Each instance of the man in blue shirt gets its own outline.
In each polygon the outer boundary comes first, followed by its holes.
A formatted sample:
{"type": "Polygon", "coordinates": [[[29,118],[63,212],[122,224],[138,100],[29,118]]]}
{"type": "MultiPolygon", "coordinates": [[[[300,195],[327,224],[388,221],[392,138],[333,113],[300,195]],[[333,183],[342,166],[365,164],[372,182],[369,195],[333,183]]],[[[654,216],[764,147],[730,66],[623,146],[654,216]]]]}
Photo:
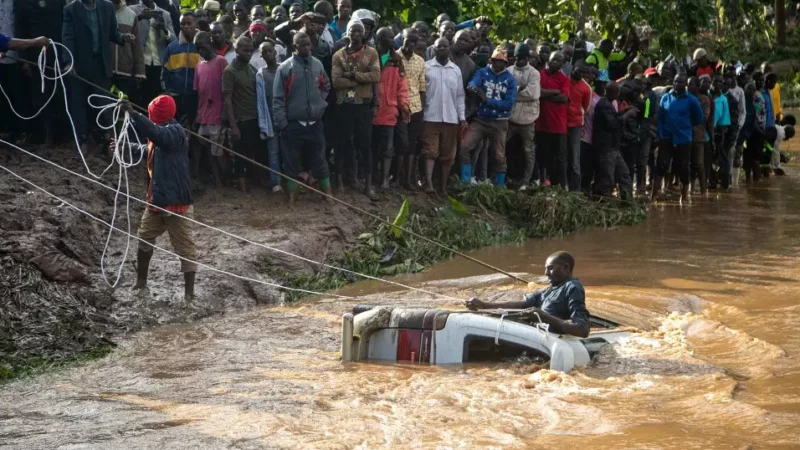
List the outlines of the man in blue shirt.
{"type": "Polygon", "coordinates": [[[475,298],[465,301],[465,305],[469,310],[490,309],[526,309],[537,314],[541,321],[550,325],[550,330],[555,333],[566,334],[587,338],[590,331],[589,313],[585,305],[585,291],[579,280],[573,277],[575,260],[568,252],[560,251],[549,256],[545,264],[545,274],[549,280],[551,286],[525,295],[522,301],[516,301],[499,303],[486,302],[475,298]]]}
{"type": "Polygon", "coordinates": [[[470,125],[462,146],[461,163],[461,182],[470,182],[472,168],[470,154],[486,139],[490,140],[490,151],[494,151],[494,161],[497,186],[504,186],[506,177],[506,166],[505,149],[509,118],[514,105],[517,93],[517,83],[514,77],[506,68],[508,64],[508,58],[504,50],[496,49],[492,55],[489,66],[476,71],[472,79],[467,87],[467,91],[476,95],[480,102],[477,117],[470,125]]]}
{"type": "Polygon", "coordinates": [[[663,96],[660,102],[657,122],[658,134],[660,141],[658,158],[656,166],[656,176],[652,194],[653,201],[660,191],[664,176],[668,174],[670,162],[679,167],[679,174],[682,185],[681,194],[681,200],[687,200],[689,191],[691,146],[692,138],[692,128],[703,123],[703,113],[698,99],[692,94],[687,92],[687,79],[685,75],[679,75],[674,78],[673,90],[663,96]]]}

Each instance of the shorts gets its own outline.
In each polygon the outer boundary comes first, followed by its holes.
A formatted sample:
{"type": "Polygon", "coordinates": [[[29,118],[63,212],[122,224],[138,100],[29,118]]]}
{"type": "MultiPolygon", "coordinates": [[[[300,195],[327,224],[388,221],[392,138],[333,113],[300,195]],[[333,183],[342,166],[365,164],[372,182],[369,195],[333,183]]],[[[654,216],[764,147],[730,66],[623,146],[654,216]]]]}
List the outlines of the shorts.
{"type": "Polygon", "coordinates": [[[455,160],[459,135],[459,124],[425,122],[420,138],[421,142],[423,155],[428,159],[450,162],[455,160]]]}
{"type": "Polygon", "coordinates": [[[190,206],[189,210],[183,214],[170,213],[145,209],[138,231],[138,236],[141,240],[137,250],[147,253],[152,253],[157,238],[165,232],[169,235],[170,241],[175,253],[181,258],[181,272],[197,272],[197,255],[192,233],[192,223],[184,218],[193,218],[194,207],[190,206]]]}
{"type": "Polygon", "coordinates": [[[214,142],[209,149],[212,156],[223,156],[224,152],[223,147],[226,135],[226,129],[221,125],[207,125],[201,124],[198,131],[198,134],[214,142]]]}

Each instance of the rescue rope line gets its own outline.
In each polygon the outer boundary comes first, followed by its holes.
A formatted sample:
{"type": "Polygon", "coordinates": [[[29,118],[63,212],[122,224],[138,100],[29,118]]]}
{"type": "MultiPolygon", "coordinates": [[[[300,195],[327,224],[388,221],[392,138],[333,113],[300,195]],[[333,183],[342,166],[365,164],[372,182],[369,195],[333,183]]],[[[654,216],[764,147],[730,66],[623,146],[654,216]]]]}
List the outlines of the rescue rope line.
{"type": "MultiPolygon", "coordinates": [[[[334,270],[340,271],[368,279],[382,282],[406,289],[431,295],[443,297],[450,300],[461,301],[462,299],[445,294],[435,292],[420,288],[416,288],[405,284],[361,273],[314,260],[277,248],[266,245],[229,232],[224,230],[188,217],[183,217],[183,219],[206,228],[247,243],[254,245],[310,263],[334,270]]],[[[82,175],[56,163],[26,150],[20,147],[0,139],[1,142],[25,154],[82,179],[95,184],[103,188],[111,191],[115,191],[115,189],[97,180],[82,175]]],[[[120,194],[130,200],[134,200],[140,203],[163,212],[170,213],[167,210],[158,206],[125,193],[120,194]]],[[[118,190],[116,195],[120,195],[118,190]]]]}
{"type": "Polygon", "coordinates": [[[182,257],[175,253],[158,246],[148,243],[144,240],[121,229],[104,220],[99,218],[64,199],[50,192],[1,164],[0,168],[21,181],[31,186],[45,194],[59,201],[80,213],[103,225],[120,233],[127,234],[129,239],[134,239],[149,244],[154,248],[170,255],[186,261],[194,263],[206,269],[242,280],[264,285],[288,291],[300,292],[314,295],[335,297],[343,299],[351,299],[358,300],[360,297],[354,297],[328,293],[324,293],[308,290],[288,287],[240,275],[210,266],[201,262],[182,257]]]}
{"type": "MultiPolygon", "coordinates": [[[[401,226],[395,225],[388,220],[359,207],[305,184],[304,188],[353,210],[372,219],[391,226],[419,239],[423,240],[440,248],[484,267],[524,283],[528,283],[530,281],[495,266],[477,259],[428,237],[401,226]]],[[[209,144],[217,146],[230,154],[279,176],[288,181],[294,181],[294,179],[279,171],[221,145],[185,127],[188,133],[209,144]]],[[[56,76],[52,79],[59,79],[64,87],[63,75],[59,71],[61,66],[56,59],[56,69],[46,67],[43,63],[40,69],[43,73],[45,69],[56,70],[56,76]]],[[[72,76],[103,92],[110,92],[106,89],[84,78],[73,72],[72,76]]],[[[131,102],[132,106],[146,114],[147,110],[131,102]]],[[[21,58],[12,58],[24,63],[36,65],[32,62],[21,58]]],[[[51,41],[54,47],[61,44],[51,41]]],[[[64,86],[66,102],[66,88],[64,86]]],[[[64,48],[68,53],[69,51],[65,46],[64,48]]]]}

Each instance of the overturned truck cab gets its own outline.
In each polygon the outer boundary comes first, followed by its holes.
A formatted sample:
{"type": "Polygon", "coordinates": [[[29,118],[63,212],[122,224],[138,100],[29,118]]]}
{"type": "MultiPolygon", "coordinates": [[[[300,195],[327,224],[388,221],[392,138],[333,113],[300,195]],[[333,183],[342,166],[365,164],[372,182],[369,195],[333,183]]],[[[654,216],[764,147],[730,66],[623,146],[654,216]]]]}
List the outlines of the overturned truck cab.
{"type": "Polygon", "coordinates": [[[500,360],[524,355],[549,361],[549,369],[567,372],[574,368],[588,365],[592,356],[604,346],[631,334],[611,321],[592,316],[590,335],[586,338],[550,333],[546,324],[540,323],[523,310],[502,310],[460,311],[382,306],[357,306],[343,316],[341,353],[343,361],[362,361],[366,360],[404,362],[438,365],[500,360]]]}

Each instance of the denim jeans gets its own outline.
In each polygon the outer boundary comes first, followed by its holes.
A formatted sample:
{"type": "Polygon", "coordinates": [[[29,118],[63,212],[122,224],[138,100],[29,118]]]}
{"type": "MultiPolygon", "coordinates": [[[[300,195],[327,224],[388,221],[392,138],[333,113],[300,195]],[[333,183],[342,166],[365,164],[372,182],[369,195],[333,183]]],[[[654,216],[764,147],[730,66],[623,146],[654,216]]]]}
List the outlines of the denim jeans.
{"type": "Polygon", "coordinates": [[[567,174],[568,186],[570,191],[576,191],[580,189],[581,185],[581,141],[583,126],[573,127],[568,129],[567,134],[567,174]]]}
{"type": "MultiPolygon", "coordinates": [[[[281,171],[279,138],[277,135],[272,137],[267,137],[266,144],[268,159],[268,165],[272,170],[281,171]]],[[[277,173],[270,172],[269,175],[270,185],[274,186],[280,184],[281,177],[277,173]]]]}

